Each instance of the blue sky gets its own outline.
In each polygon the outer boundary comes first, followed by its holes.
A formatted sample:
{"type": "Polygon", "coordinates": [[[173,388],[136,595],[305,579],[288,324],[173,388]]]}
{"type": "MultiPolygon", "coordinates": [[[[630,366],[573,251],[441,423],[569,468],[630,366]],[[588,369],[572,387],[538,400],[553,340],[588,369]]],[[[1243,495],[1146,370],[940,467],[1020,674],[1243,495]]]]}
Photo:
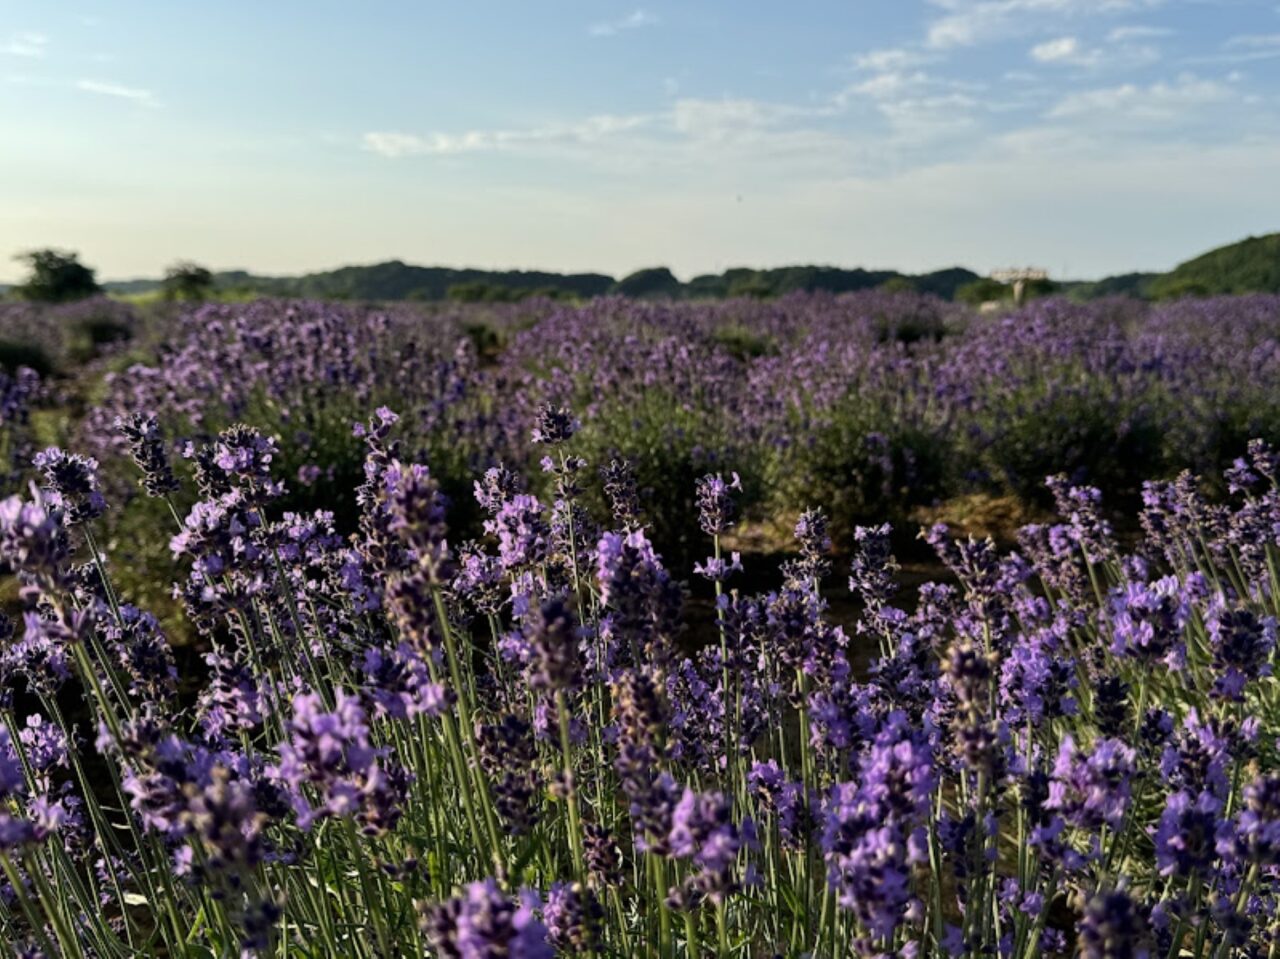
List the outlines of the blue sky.
{"type": "Polygon", "coordinates": [[[683,276],[730,267],[808,262],[924,270],[962,263],[980,270],[1031,263],[1068,277],[1164,268],[1218,243],[1280,229],[1280,0],[734,0],[629,3],[476,0],[472,2],[218,2],[0,0],[0,281],[17,278],[11,253],[47,244],[76,250],[107,279],[154,274],[177,258],[282,274],[392,258],[443,265],[625,272],[664,263],[683,276]]]}

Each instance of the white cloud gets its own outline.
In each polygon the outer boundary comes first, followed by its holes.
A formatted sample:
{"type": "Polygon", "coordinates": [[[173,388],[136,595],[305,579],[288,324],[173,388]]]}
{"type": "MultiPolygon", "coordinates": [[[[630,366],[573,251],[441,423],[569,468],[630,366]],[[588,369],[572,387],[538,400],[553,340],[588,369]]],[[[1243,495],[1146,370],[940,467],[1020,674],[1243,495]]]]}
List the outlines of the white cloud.
{"type": "Polygon", "coordinates": [[[1143,25],[1127,25],[1114,28],[1106,35],[1109,43],[1122,43],[1134,40],[1162,38],[1172,35],[1173,31],[1169,28],[1143,25]]]}
{"type": "Polygon", "coordinates": [[[44,34],[29,32],[13,34],[0,48],[0,53],[18,57],[39,58],[45,55],[49,39],[44,34]]]}
{"type": "Polygon", "coordinates": [[[930,77],[922,71],[914,71],[909,73],[892,71],[880,73],[850,87],[848,91],[841,96],[842,101],[848,101],[848,92],[880,100],[901,96],[910,91],[917,90],[929,84],[930,77]]]}
{"type": "MultiPolygon", "coordinates": [[[[908,66],[911,57],[864,55],[865,72],[840,90],[789,102],[738,97],[704,98],[672,94],[650,113],[606,115],[523,128],[416,133],[402,130],[372,131],[362,136],[363,149],[387,158],[504,154],[588,164],[603,172],[641,173],[661,169],[684,176],[694,169],[723,169],[736,179],[767,170],[777,175],[877,175],[980,155],[991,143],[1053,143],[1061,154],[1069,143],[1101,150],[1114,143],[1140,144],[1244,142],[1257,130],[1277,127],[1266,103],[1251,97],[1249,86],[1224,75],[1205,78],[1188,73],[1153,83],[1093,84],[1073,89],[1046,80],[1046,70],[1027,75],[1018,83],[964,81],[908,66]]],[[[1096,53],[1104,59],[1098,69],[1129,63],[1127,42],[1086,47],[1072,36],[1058,37],[1037,59],[1049,63],[1089,63],[1096,53]]]]}
{"type": "Polygon", "coordinates": [[[1280,50],[1280,32],[1270,34],[1255,34],[1239,35],[1232,37],[1225,42],[1224,46],[1231,49],[1266,50],[1280,50]]]}
{"type": "Polygon", "coordinates": [[[851,59],[856,69],[879,73],[902,70],[923,63],[926,59],[920,52],[904,48],[888,48],[870,51],[856,55],[851,59]]]}
{"type": "Polygon", "coordinates": [[[1045,23],[1063,19],[1117,14],[1159,5],[1162,0],[932,0],[932,4],[948,12],[928,25],[927,46],[937,49],[966,46],[1018,35],[1045,23]]]}
{"type": "MultiPolygon", "coordinates": [[[[886,115],[893,113],[892,104],[908,100],[917,101],[928,95],[936,95],[951,88],[952,82],[935,77],[919,67],[937,58],[912,49],[900,47],[874,50],[855,55],[851,60],[855,70],[869,75],[837,92],[831,99],[832,108],[837,111],[845,110],[864,101],[874,102],[880,112],[886,115]]],[[[903,113],[912,108],[904,105],[903,113]]]]}
{"type": "Polygon", "coordinates": [[[656,24],[659,18],[642,8],[638,8],[626,16],[612,21],[597,22],[589,27],[588,31],[591,35],[602,37],[613,36],[625,31],[656,24]]]}
{"type": "Polygon", "coordinates": [[[362,142],[365,149],[389,158],[412,156],[443,156],[498,151],[543,145],[592,143],[625,131],[635,129],[649,122],[649,118],[641,115],[630,116],[598,115],[574,124],[557,125],[521,130],[473,130],[458,134],[436,133],[423,136],[393,131],[375,131],[364,134],[362,142]]]}
{"type": "Polygon", "coordinates": [[[1222,43],[1219,53],[1188,57],[1185,62],[1192,63],[1223,63],[1228,64],[1252,62],[1280,57],[1280,33],[1266,33],[1264,34],[1244,34],[1231,37],[1222,43]]]}
{"type": "Polygon", "coordinates": [[[766,104],[756,100],[727,98],[716,100],[693,98],[684,98],[676,101],[671,117],[672,124],[678,132],[698,136],[721,137],[735,130],[767,126],[776,119],[766,104]]]}
{"type": "Polygon", "coordinates": [[[943,94],[904,98],[879,104],[879,109],[891,125],[896,146],[918,145],[943,139],[973,127],[977,123],[974,114],[978,104],[977,99],[962,93],[943,94]]]}
{"type": "Polygon", "coordinates": [[[1180,121],[1188,119],[1188,112],[1194,108],[1236,99],[1238,95],[1226,84],[1185,74],[1172,83],[1159,82],[1148,86],[1128,84],[1073,93],[1061,99],[1047,114],[1052,119],[1083,117],[1099,120],[1118,117],[1128,120],[1155,121],[1180,121]]]}
{"type": "Polygon", "coordinates": [[[1044,42],[1033,46],[1029,52],[1031,57],[1041,63],[1070,62],[1079,62],[1082,52],[1080,44],[1077,38],[1072,36],[1067,36],[1044,42]]]}
{"type": "Polygon", "coordinates": [[[1035,45],[1028,51],[1031,58],[1041,63],[1073,66],[1078,67],[1119,69],[1136,67],[1153,63],[1160,59],[1161,53],[1154,45],[1134,43],[1124,40],[1114,41],[1104,46],[1087,48],[1074,36],[1065,36],[1035,45]]]}
{"type": "Polygon", "coordinates": [[[117,83],[87,79],[81,79],[76,82],[76,88],[83,91],[96,94],[129,100],[147,106],[157,106],[158,102],[151,91],[144,89],[125,86],[117,83]]]}

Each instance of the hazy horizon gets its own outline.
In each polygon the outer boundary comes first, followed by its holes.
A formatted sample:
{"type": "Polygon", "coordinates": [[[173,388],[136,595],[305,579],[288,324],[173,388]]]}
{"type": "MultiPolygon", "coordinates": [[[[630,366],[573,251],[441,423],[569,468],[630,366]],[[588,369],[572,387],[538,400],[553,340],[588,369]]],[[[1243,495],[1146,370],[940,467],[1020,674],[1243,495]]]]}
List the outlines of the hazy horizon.
{"type": "Polygon", "coordinates": [[[0,159],[0,283],[22,277],[12,254],[46,245],[74,250],[107,281],[157,276],[177,258],[271,276],[397,259],[420,265],[624,274],[663,264],[683,278],[739,266],[827,265],[924,272],[960,265],[982,272],[1008,265],[1038,265],[1065,279],[1162,270],[1215,246],[1280,228],[1280,5],[1274,0],[872,0],[858,3],[561,3],[552,8],[506,2],[443,11],[401,2],[254,5],[240,1],[202,9],[137,0],[111,4],[0,0],[0,122],[8,135],[0,159]]]}
{"type": "MultiPolygon", "coordinates": [[[[894,264],[876,263],[841,263],[818,261],[789,261],[765,264],[731,263],[711,271],[682,271],[660,262],[647,263],[625,270],[586,269],[504,264],[480,265],[473,263],[421,262],[394,255],[382,259],[337,263],[288,271],[265,271],[242,265],[221,265],[198,262],[216,274],[242,272],[266,279],[287,279],[305,275],[326,273],[349,267],[361,268],[396,261],[415,267],[502,272],[540,272],[567,275],[600,274],[620,279],[640,270],[667,267],[681,283],[707,273],[714,275],[738,268],[761,270],[791,267],[811,267],[882,272],[895,271],[912,275],[929,274],[955,268],[967,269],[983,275],[1003,268],[1044,267],[1032,259],[980,267],[960,261],[916,269],[905,269],[894,264]]],[[[1146,270],[1110,270],[1105,274],[1085,276],[1053,273],[1053,280],[1088,281],[1133,272],[1165,272],[1210,248],[1204,247],[1166,265],[1146,270]]],[[[99,283],[125,283],[139,281],[157,281],[162,279],[166,267],[192,258],[173,256],[153,272],[118,276],[96,273],[99,283]]],[[[17,277],[0,280],[0,285],[13,285],[21,280],[17,277]]],[[[97,269],[81,255],[80,259],[89,267],[97,269]]]]}

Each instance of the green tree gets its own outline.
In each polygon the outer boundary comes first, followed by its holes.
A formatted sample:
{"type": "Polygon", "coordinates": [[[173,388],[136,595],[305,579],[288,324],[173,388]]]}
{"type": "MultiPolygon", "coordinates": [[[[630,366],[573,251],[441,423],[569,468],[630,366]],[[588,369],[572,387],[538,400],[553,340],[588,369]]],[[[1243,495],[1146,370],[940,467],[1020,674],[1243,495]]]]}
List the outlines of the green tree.
{"type": "Polygon", "coordinates": [[[1048,279],[1026,280],[1023,291],[1023,302],[1042,297],[1050,296],[1058,292],[1060,288],[1058,284],[1048,279]]]}
{"type": "Polygon", "coordinates": [[[53,303],[65,302],[89,297],[101,292],[93,270],[80,263],[76,253],[49,249],[27,251],[14,258],[28,265],[30,272],[27,280],[15,288],[15,293],[20,297],[31,301],[53,303]]]}
{"type": "Polygon", "coordinates": [[[677,298],[681,292],[681,283],[665,266],[639,270],[618,281],[613,287],[612,292],[629,297],[660,297],[677,298]]]}
{"type": "Polygon", "coordinates": [[[988,301],[1003,301],[1012,297],[1012,289],[1008,286],[990,278],[981,278],[960,286],[955,292],[955,299],[960,302],[974,306],[979,306],[988,301]]]}
{"type": "Polygon", "coordinates": [[[773,296],[778,292],[766,277],[752,270],[748,275],[737,276],[729,282],[727,294],[731,297],[743,297],[763,299],[773,296]]]}
{"type": "Polygon", "coordinates": [[[880,284],[878,288],[881,292],[892,293],[914,292],[916,288],[911,279],[906,276],[900,275],[891,277],[880,284]]]}
{"type": "Polygon", "coordinates": [[[483,281],[469,281],[449,285],[446,294],[447,299],[455,302],[472,303],[486,303],[509,302],[516,300],[515,292],[500,285],[483,281]]]}
{"type": "Polygon", "coordinates": [[[180,261],[167,268],[162,286],[165,298],[169,300],[200,301],[207,299],[213,290],[214,278],[210,270],[191,261],[180,261]]]}

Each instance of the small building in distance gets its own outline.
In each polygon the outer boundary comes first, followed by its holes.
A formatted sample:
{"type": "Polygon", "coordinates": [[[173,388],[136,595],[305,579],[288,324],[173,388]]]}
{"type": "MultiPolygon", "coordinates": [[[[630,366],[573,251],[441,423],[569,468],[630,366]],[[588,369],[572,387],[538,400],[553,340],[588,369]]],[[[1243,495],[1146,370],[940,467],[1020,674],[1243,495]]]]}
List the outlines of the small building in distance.
{"type": "Polygon", "coordinates": [[[1034,267],[995,269],[990,274],[991,279],[1006,285],[1011,285],[1013,289],[1013,297],[1015,305],[1021,305],[1024,298],[1027,283],[1039,281],[1047,282],[1049,278],[1048,271],[1042,268],[1034,267]]]}

